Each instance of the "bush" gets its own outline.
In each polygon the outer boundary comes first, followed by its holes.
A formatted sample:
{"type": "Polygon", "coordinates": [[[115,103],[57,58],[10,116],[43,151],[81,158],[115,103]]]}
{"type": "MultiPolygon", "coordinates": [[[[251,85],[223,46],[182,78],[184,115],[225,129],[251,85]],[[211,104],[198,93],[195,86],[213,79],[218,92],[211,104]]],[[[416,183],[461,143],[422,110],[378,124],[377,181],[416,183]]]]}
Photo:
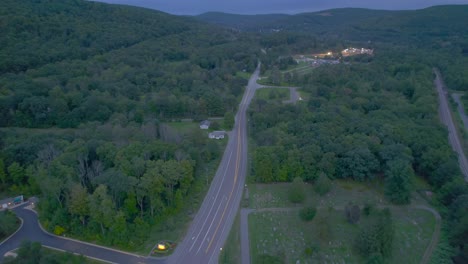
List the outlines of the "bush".
{"type": "Polygon", "coordinates": [[[305,195],[304,184],[302,179],[298,177],[296,177],[293,181],[291,188],[290,187],[288,197],[291,203],[302,203],[305,199],[305,195]]]}
{"type": "Polygon", "coordinates": [[[321,172],[318,179],[316,181],[314,187],[314,191],[320,195],[321,196],[322,196],[329,192],[331,188],[331,181],[325,173],[321,172]]]}
{"type": "Polygon", "coordinates": [[[58,225],[56,225],[54,229],[54,233],[55,235],[59,235],[59,236],[63,234],[65,231],[66,230],[62,227],[58,225]]]}
{"type": "Polygon", "coordinates": [[[373,207],[373,205],[371,204],[365,204],[364,208],[363,209],[364,214],[367,216],[368,216],[372,213],[373,207]]]}
{"type": "Polygon", "coordinates": [[[313,220],[316,214],[316,209],[312,207],[308,207],[301,209],[299,213],[300,218],[304,221],[308,222],[313,220]]]}

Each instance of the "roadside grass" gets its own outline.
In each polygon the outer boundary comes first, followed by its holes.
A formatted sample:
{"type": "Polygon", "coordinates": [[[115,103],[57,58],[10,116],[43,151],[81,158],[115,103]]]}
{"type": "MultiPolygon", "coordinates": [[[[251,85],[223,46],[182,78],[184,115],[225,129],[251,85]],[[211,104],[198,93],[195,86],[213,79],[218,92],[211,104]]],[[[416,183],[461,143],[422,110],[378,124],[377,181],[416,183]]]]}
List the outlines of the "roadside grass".
{"type": "MultiPolygon", "coordinates": [[[[388,263],[399,263],[403,258],[408,263],[419,263],[431,239],[436,226],[436,219],[429,211],[403,206],[393,206],[385,200],[383,192],[383,183],[379,180],[366,183],[362,183],[346,180],[335,180],[329,193],[321,197],[313,191],[313,184],[304,184],[307,199],[301,204],[292,204],[288,199],[289,183],[263,184],[249,184],[249,207],[257,210],[268,208],[273,211],[263,210],[249,214],[249,226],[250,252],[253,263],[261,263],[266,259],[271,258],[278,259],[280,263],[334,263],[360,263],[364,261],[354,250],[353,241],[359,231],[360,226],[365,227],[373,216],[366,217],[362,211],[360,220],[356,226],[347,222],[343,209],[350,201],[362,207],[367,204],[377,207],[387,207],[391,209],[395,231],[393,254],[388,263]],[[310,222],[305,222],[301,220],[298,213],[301,207],[313,206],[318,208],[316,217],[310,222]]],[[[427,202],[414,191],[411,205],[427,205],[427,202]]],[[[417,189],[427,189],[427,184],[422,180],[418,180],[414,183],[417,189]]]]}
{"type": "Polygon", "coordinates": [[[263,88],[257,90],[255,96],[256,99],[261,99],[269,101],[277,101],[281,102],[284,100],[290,100],[290,93],[289,89],[283,88],[263,88]]]}
{"type": "Polygon", "coordinates": [[[72,264],[72,263],[93,264],[98,264],[109,263],[107,262],[101,261],[84,256],[58,250],[42,246],[42,251],[48,255],[52,255],[57,257],[60,261],[63,261],[63,263],[67,263],[72,264]]]}
{"type": "MultiPolygon", "coordinates": [[[[98,264],[109,263],[107,262],[101,261],[87,257],[82,255],[74,254],[70,252],[55,249],[43,246],[42,245],[41,250],[42,256],[51,256],[57,261],[59,261],[55,263],[82,264],[98,264]]],[[[12,251],[15,253],[18,253],[18,249],[12,251]]],[[[7,260],[5,263],[9,263],[7,260]]]]}
{"type": "MultiPolygon", "coordinates": [[[[458,111],[458,105],[454,100],[451,95],[454,92],[450,90],[448,98],[450,107],[449,107],[453,118],[455,127],[456,127],[457,133],[460,137],[463,150],[465,154],[466,156],[468,152],[468,131],[466,131],[465,127],[459,112],[458,111]]],[[[462,106],[465,110],[464,105],[462,106]]],[[[461,103],[463,104],[463,100],[461,103]]]]}
{"type": "Polygon", "coordinates": [[[240,228],[240,211],[238,211],[236,216],[232,227],[219,258],[219,263],[224,264],[241,264],[241,251],[240,228]]]}
{"type": "Polygon", "coordinates": [[[4,211],[0,211],[0,216],[4,222],[2,222],[6,225],[2,227],[3,232],[0,233],[0,243],[2,242],[11,235],[15,232],[17,231],[21,224],[21,223],[20,219],[11,211],[8,210],[4,211]]]}
{"type": "Polygon", "coordinates": [[[249,80],[251,76],[251,73],[249,72],[238,71],[237,73],[236,71],[236,76],[239,77],[243,78],[244,79],[249,80]]]}

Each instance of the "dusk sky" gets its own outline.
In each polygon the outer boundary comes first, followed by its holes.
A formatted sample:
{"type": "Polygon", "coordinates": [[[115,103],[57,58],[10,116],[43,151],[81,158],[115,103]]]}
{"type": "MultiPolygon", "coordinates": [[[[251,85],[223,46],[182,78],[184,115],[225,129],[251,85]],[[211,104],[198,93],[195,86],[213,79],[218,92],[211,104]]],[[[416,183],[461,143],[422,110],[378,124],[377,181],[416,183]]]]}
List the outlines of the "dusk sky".
{"type": "Polygon", "coordinates": [[[419,9],[435,5],[452,4],[468,4],[468,0],[233,0],[229,1],[223,0],[97,0],[102,2],[140,6],[155,9],[174,14],[187,15],[194,15],[210,11],[216,11],[240,14],[252,14],[283,13],[292,14],[306,12],[316,11],[333,8],[348,7],[360,7],[374,9],[386,9],[390,10],[409,9],[419,9]]]}

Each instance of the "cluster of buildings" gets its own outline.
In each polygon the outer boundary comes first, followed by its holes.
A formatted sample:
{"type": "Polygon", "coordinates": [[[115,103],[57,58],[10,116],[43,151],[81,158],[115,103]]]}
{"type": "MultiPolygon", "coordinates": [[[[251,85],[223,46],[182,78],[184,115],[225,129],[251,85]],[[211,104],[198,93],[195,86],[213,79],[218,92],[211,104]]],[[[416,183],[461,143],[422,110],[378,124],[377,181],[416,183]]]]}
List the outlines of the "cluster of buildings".
{"type": "MultiPolygon", "coordinates": [[[[211,139],[224,139],[225,137],[225,131],[213,131],[208,134],[208,137],[211,139]]],[[[200,128],[201,129],[206,130],[210,128],[211,123],[209,120],[205,120],[201,122],[199,126],[200,128]]]]}
{"type": "Polygon", "coordinates": [[[358,55],[364,54],[373,55],[373,49],[369,49],[361,48],[362,49],[356,48],[348,48],[344,50],[341,53],[343,57],[358,55]]]}
{"type": "Polygon", "coordinates": [[[314,57],[314,58],[307,57],[304,55],[299,55],[294,58],[297,63],[304,62],[308,64],[313,67],[317,67],[326,64],[338,64],[341,62],[337,59],[326,59],[314,57]]]}

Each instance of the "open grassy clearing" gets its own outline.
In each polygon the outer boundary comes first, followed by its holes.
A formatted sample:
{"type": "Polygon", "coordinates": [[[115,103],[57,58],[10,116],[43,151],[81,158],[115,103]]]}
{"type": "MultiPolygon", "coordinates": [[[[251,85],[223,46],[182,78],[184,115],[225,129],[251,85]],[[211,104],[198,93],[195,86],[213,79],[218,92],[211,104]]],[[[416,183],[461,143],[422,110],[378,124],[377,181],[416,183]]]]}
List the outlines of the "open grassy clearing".
{"type": "Polygon", "coordinates": [[[196,129],[200,129],[199,126],[200,125],[196,122],[188,121],[183,121],[179,122],[169,122],[164,124],[166,124],[177,131],[178,132],[183,134],[187,134],[196,129]]]}
{"type": "MultiPolygon", "coordinates": [[[[252,263],[262,263],[266,255],[274,256],[281,263],[323,263],[362,263],[363,259],[354,252],[353,241],[359,231],[359,227],[366,226],[373,216],[366,217],[362,215],[358,224],[351,224],[347,222],[343,210],[337,210],[330,208],[319,209],[313,221],[306,223],[299,218],[297,210],[274,212],[262,212],[254,213],[249,216],[249,229],[252,263]]],[[[404,258],[406,263],[419,263],[430,240],[435,226],[435,220],[431,213],[422,210],[392,209],[395,231],[393,256],[389,263],[398,263],[404,258]]]]}
{"type": "Polygon", "coordinates": [[[251,76],[251,73],[247,72],[239,71],[234,74],[238,77],[240,77],[244,79],[249,80],[251,76]]]}
{"type": "Polygon", "coordinates": [[[289,100],[290,98],[290,93],[289,89],[283,88],[264,88],[256,91],[255,98],[257,99],[261,99],[269,101],[278,101],[282,102],[284,100],[289,100]]]}
{"type": "MultiPolygon", "coordinates": [[[[330,192],[324,196],[320,196],[314,192],[312,184],[304,184],[304,188],[306,189],[306,200],[304,205],[309,205],[325,207],[332,206],[332,207],[341,206],[345,206],[350,200],[359,205],[363,205],[367,203],[377,205],[384,205],[388,204],[384,198],[383,190],[378,181],[366,183],[357,183],[353,181],[341,180],[335,180],[330,192]]],[[[253,184],[249,185],[250,195],[249,199],[250,207],[256,209],[261,208],[284,207],[293,207],[298,206],[288,201],[288,191],[290,187],[290,183],[278,183],[276,184],[253,184]]]]}
{"type": "Polygon", "coordinates": [[[391,263],[397,263],[404,259],[406,263],[420,263],[422,257],[430,242],[431,238],[436,226],[436,219],[430,212],[420,209],[414,209],[407,208],[399,210],[392,209],[392,213],[394,221],[395,234],[393,252],[393,258],[391,263]]]}
{"type": "MultiPolygon", "coordinates": [[[[377,180],[373,182],[363,183],[344,180],[335,180],[330,192],[324,196],[320,196],[314,192],[312,184],[304,184],[307,199],[301,204],[292,204],[288,198],[289,183],[265,184],[252,184],[248,185],[249,193],[249,207],[260,210],[249,215],[249,222],[250,252],[253,263],[265,263],[275,258],[280,263],[294,263],[298,260],[302,263],[360,263],[364,260],[356,253],[352,243],[358,232],[360,226],[366,226],[371,220],[372,214],[367,218],[362,211],[360,221],[356,224],[349,224],[344,213],[344,208],[350,201],[362,207],[367,204],[381,208],[387,206],[391,209],[395,231],[393,256],[389,263],[397,263],[403,259],[408,263],[419,263],[430,241],[436,226],[436,220],[432,213],[421,209],[416,209],[411,206],[428,204],[415,191],[410,207],[398,207],[390,205],[384,198],[382,183],[377,180]],[[304,206],[314,206],[318,208],[317,214],[312,222],[307,223],[301,220],[298,215],[299,209],[304,206]]],[[[416,189],[427,189],[427,183],[421,180],[415,182],[416,189]]]]}

